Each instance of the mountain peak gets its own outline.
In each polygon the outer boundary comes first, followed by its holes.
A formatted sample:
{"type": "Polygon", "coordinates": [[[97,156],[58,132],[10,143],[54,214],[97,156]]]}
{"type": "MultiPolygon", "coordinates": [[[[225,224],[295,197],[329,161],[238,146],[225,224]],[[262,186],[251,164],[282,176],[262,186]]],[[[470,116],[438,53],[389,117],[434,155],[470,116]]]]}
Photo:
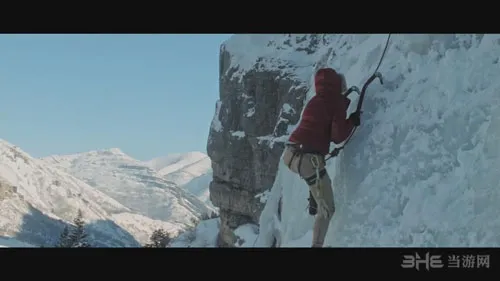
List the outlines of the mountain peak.
{"type": "Polygon", "coordinates": [[[13,144],[12,144],[5,140],[0,138],[0,146],[8,147],[14,149],[19,150],[21,149],[17,146],[13,144]]]}
{"type": "Polygon", "coordinates": [[[101,152],[114,154],[119,155],[127,155],[119,148],[108,148],[110,149],[106,149],[99,151],[101,152]]]}
{"type": "Polygon", "coordinates": [[[135,159],[124,152],[119,148],[114,148],[100,149],[86,152],[77,154],[80,155],[84,155],[101,158],[106,159],[111,159],[109,158],[116,159],[121,159],[129,161],[137,161],[139,160],[135,159]]]}
{"type": "Polygon", "coordinates": [[[24,161],[28,161],[30,158],[31,160],[31,156],[24,151],[19,147],[15,145],[10,143],[7,141],[3,139],[0,139],[0,152],[3,151],[11,151],[6,155],[11,155],[11,157],[20,157],[24,159],[24,161]]]}

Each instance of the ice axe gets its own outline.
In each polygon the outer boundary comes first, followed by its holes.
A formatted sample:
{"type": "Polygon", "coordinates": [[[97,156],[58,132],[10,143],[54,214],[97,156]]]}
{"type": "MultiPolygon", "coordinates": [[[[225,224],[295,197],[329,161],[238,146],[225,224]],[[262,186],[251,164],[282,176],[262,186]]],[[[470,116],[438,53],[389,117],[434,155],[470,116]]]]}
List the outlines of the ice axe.
{"type": "Polygon", "coordinates": [[[359,101],[357,107],[356,111],[360,113],[362,113],[362,111],[361,110],[364,99],[365,94],[368,87],[376,78],[378,78],[380,83],[383,85],[383,78],[381,73],[379,72],[375,72],[365,83],[362,88],[359,101]]]}
{"type": "MultiPolygon", "coordinates": [[[[362,112],[361,110],[366,91],[369,85],[377,78],[378,78],[380,83],[383,85],[383,81],[382,74],[378,72],[375,72],[375,73],[371,75],[367,81],[364,84],[360,93],[358,87],[354,86],[350,87],[344,94],[345,98],[346,97],[353,92],[357,92],[360,96],[357,106],[356,111],[354,112],[359,112],[360,116],[362,112]]],[[[356,130],[358,126],[354,127],[354,128],[349,136],[343,145],[332,150],[325,159],[325,161],[329,160],[331,158],[336,157],[339,153],[347,144],[356,130]]]]}

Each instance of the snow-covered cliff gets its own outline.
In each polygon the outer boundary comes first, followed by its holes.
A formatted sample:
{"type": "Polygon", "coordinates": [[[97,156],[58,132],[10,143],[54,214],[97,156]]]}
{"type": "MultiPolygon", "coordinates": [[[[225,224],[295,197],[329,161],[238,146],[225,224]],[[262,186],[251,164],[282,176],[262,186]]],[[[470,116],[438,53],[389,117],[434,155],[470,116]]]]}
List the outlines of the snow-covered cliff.
{"type": "MultiPolygon", "coordinates": [[[[328,163],[328,171],[333,179],[336,213],[332,219],[325,244],[332,246],[499,246],[500,239],[496,234],[500,229],[499,211],[500,155],[500,79],[500,35],[480,35],[406,35],[394,34],[385,58],[379,71],[384,75],[385,85],[374,83],[369,87],[363,108],[362,124],[344,151],[328,163]]],[[[235,35],[223,44],[221,52],[221,96],[217,104],[208,145],[214,171],[211,193],[223,192],[227,200],[215,200],[214,204],[221,207],[221,232],[219,239],[225,244],[235,244],[238,228],[258,223],[258,237],[247,246],[310,246],[313,219],[306,210],[308,192],[306,184],[281,163],[282,144],[297,123],[304,105],[314,93],[312,78],[317,67],[329,66],[345,74],[349,85],[361,86],[372,73],[380,57],[387,35],[235,35]],[[266,204],[250,208],[237,202],[253,205],[251,197],[260,200],[266,204]],[[235,222],[233,213],[247,218],[235,222]],[[282,202],[281,215],[277,216],[280,197],[282,202]],[[247,200],[241,201],[242,193],[247,200]]],[[[353,108],[357,98],[352,94],[353,108]]]]}

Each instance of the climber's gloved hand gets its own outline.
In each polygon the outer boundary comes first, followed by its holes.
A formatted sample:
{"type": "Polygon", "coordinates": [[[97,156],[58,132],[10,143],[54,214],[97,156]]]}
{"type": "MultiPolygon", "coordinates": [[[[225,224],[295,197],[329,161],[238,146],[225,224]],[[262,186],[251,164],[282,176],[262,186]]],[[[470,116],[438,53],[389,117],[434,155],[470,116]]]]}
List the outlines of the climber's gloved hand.
{"type": "Polygon", "coordinates": [[[349,117],[349,119],[350,119],[354,126],[360,126],[360,118],[361,112],[355,111],[357,112],[352,113],[349,117]]]}

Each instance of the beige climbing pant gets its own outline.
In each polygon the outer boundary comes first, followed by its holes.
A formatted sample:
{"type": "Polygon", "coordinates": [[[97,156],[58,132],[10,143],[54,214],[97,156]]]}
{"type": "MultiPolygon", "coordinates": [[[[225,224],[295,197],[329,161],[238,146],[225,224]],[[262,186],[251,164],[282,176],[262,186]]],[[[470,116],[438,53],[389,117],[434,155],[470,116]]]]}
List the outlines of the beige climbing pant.
{"type": "MultiPolygon", "coordinates": [[[[308,185],[312,195],[317,202],[318,208],[313,229],[312,247],[322,247],[329,225],[331,218],[335,211],[333,192],[329,175],[325,171],[324,175],[313,183],[308,185]]],[[[292,146],[286,146],[283,156],[283,160],[285,164],[290,170],[305,179],[315,175],[316,178],[320,177],[319,171],[323,170],[325,166],[325,160],[321,155],[306,153],[301,154],[297,152],[297,149],[292,146]]]]}

